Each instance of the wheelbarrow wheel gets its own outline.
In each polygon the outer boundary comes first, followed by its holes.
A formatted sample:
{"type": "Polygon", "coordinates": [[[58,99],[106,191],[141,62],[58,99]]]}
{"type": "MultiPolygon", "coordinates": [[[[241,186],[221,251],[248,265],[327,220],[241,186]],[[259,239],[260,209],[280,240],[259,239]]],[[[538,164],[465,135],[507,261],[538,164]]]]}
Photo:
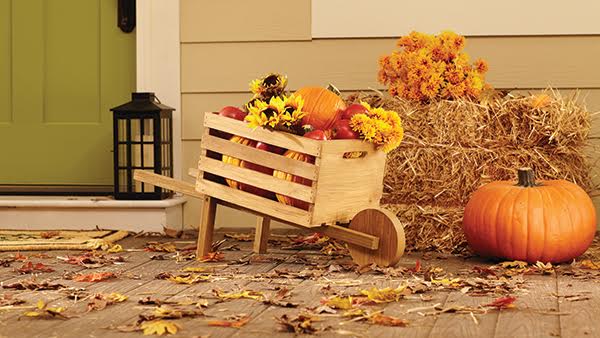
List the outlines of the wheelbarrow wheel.
{"type": "Polygon", "coordinates": [[[393,266],[397,263],[404,252],[405,246],[405,236],[403,227],[399,220],[392,212],[381,209],[366,209],[359,212],[352,220],[349,226],[350,229],[371,235],[379,238],[379,245],[378,249],[373,250],[356,245],[348,244],[349,248],[350,254],[354,262],[360,266],[375,263],[381,267],[393,266]]]}

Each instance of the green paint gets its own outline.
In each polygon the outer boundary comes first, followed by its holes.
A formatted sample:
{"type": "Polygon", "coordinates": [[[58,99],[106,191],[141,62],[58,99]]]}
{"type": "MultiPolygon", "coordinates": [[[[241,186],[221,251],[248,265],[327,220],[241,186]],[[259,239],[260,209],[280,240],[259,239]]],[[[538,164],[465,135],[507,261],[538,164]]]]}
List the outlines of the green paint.
{"type": "Polygon", "coordinates": [[[0,157],[0,184],[112,184],[112,116],[109,109],[128,100],[135,87],[135,35],[123,33],[116,25],[117,1],[96,0],[0,0],[0,157]]]}

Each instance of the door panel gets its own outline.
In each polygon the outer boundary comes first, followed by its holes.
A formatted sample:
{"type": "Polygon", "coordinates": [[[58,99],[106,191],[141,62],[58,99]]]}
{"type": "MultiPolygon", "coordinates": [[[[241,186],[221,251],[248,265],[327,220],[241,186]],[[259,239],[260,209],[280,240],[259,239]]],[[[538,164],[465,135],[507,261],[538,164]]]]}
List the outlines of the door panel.
{"type": "Polygon", "coordinates": [[[116,23],[116,1],[98,0],[0,0],[0,47],[0,69],[3,73],[0,82],[0,123],[0,184],[63,184],[108,185],[112,184],[112,116],[109,109],[128,100],[135,86],[135,35],[121,32],[116,23]]]}

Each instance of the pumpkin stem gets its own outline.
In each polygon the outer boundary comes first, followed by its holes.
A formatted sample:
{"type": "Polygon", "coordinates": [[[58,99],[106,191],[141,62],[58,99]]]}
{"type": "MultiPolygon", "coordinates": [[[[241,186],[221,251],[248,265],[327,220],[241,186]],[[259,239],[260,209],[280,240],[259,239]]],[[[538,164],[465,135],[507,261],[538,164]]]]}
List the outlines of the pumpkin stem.
{"type": "Polygon", "coordinates": [[[535,173],[533,169],[532,168],[524,167],[526,168],[522,168],[518,169],[518,184],[516,185],[523,187],[533,187],[538,185],[535,181],[535,173]]]}
{"type": "Polygon", "coordinates": [[[326,89],[332,92],[338,96],[341,97],[341,93],[339,89],[332,84],[330,82],[326,88],[326,89]]]}

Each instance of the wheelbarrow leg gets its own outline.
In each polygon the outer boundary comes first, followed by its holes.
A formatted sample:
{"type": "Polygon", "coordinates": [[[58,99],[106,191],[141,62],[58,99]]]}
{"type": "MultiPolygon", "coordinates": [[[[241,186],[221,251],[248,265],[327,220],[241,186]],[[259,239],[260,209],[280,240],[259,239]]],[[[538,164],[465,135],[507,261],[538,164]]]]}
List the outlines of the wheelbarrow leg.
{"type": "Polygon", "coordinates": [[[199,232],[197,250],[197,259],[199,259],[207,254],[211,251],[215,221],[217,202],[211,197],[205,196],[202,210],[201,219],[199,227],[199,232]]]}
{"type": "Polygon", "coordinates": [[[257,216],[257,220],[255,233],[255,237],[253,245],[253,252],[256,253],[263,254],[267,252],[268,240],[270,232],[270,218],[267,217],[257,216]]]}

